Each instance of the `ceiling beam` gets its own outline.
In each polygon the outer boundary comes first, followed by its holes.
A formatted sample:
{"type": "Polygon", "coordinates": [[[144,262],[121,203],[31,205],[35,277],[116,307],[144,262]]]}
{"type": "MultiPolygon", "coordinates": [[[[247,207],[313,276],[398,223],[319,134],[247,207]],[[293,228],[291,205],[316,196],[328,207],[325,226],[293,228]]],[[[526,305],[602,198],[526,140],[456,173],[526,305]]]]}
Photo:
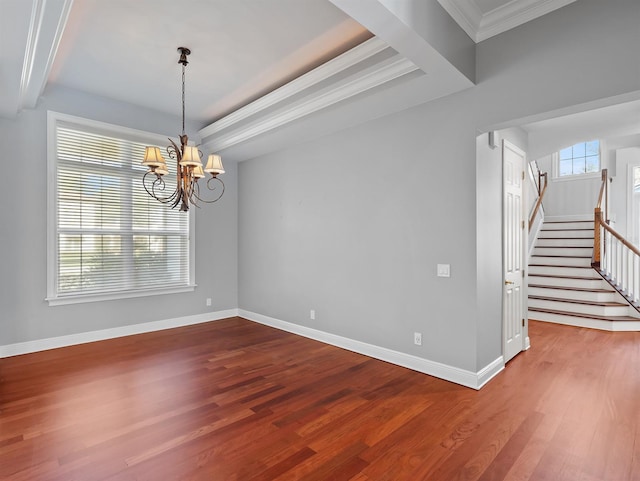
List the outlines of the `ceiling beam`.
{"type": "Polygon", "coordinates": [[[473,86],[475,78],[475,44],[456,22],[446,12],[439,3],[420,0],[371,0],[355,2],[351,0],[329,0],[335,5],[402,55],[410,60],[428,75],[440,75],[448,77],[454,85],[458,85],[461,90],[473,86]]]}
{"type": "Polygon", "coordinates": [[[0,116],[12,118],[24,108],[34,108],[46,84],[59,43],[66,24],[73,0],[11,0],[3,4],[3,14],[0,20],[0,30],[2,37],[0,44],[0,59],[4,67],[0,79],[4,88],[0,96],[0,116]]]}

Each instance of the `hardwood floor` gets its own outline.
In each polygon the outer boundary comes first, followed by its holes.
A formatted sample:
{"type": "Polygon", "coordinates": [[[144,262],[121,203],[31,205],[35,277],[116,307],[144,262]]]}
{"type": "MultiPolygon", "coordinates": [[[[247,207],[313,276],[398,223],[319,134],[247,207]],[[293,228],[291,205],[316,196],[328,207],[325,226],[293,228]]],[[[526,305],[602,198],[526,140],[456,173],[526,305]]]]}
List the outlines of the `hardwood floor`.
{"type": "Polygon", "coordinates": [[[54,350],[0,360],[0,480],[226,480],[487,481],[491,480],[610,481],[640,480],[640,333],[612,333],[537,322],[530,322],[532,349],[517,356],[501,373],[479,392],[357,354],[237,318],[217,322],[54,350]]]}

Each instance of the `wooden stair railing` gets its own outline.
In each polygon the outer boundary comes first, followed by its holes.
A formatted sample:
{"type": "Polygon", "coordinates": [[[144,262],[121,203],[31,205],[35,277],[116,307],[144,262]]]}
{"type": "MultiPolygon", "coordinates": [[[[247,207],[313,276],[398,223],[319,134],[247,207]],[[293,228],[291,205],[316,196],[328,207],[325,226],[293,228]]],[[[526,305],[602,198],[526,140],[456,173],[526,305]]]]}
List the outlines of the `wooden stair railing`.
{"type": "Polygon", "coordinates": [[[543,198],[547,188],[548,184],[548,176],[547,172],[541,173],[538,169],[538,185],[537,183],[538,191],[538,198],[535,205],[531,215],[529,219],[528,229],[530,232],[533,225],[538,212],[542,204],[543,198]],[[542,178],[544,178],[544,186],[542,186],[542,178]]]}
{"type": "Polygon", "coordinates": [[[608,206],[608,184],[607,169],[602,169],[602,181],[597,204],[594,210],[594,245],[592,261],[592,267],[640,313],[640,250],[609,225],[608,206]]]}

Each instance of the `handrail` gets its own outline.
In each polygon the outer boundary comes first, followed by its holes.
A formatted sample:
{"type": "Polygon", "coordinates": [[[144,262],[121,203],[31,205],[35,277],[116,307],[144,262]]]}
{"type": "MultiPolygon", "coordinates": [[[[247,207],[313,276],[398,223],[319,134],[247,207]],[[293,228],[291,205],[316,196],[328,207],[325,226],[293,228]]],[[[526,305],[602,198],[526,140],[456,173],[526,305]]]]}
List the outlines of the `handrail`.
{"type": "Polygon", "coordinates": [[[594,212],[594,245],[592,261],[592,267],[640,313],[640,250],[609,225],[608,212],[608,184],[607,169],[602,170],[602,182],[597,203],[594,212]]]}
{"type": "MultiPolygon", "coordinates": [[[[600,226],[605,224],[608,228],[609,221],[608,216],[608,188],[607,184],[608,169],[602,169],[601,180],[601,185],[596,206],[594,210],[594,246],[592,260],[592,266],[599,268],[601,263],[601,243],[600,226]],[[603,200],[606,206],[605,211],[605,218],[603,221],[602,208],[603,200]]],[[[620,239],[624,239],[623,237],[616,233],[620,239]]]]}
{"type": "Polygon", "coordinates": [[[622,244],[629,249],[636,255],[640,256],[640,250],[636,246],[632,244],[619,233],[609,225],[603,221],[599,224],[622,244]]]}
{"type": "Polygon", "coordinates": [[[541,181],[543,176],[545,181],[544,186],[540,192],[531,216],[530,216],[528,228],[530,232],[536,217],[539,209],[542,203],[544,195],[546,191],[548,184],[548,172],[542,173],[538,172],[538,187],[540,190],[541,181]]]}

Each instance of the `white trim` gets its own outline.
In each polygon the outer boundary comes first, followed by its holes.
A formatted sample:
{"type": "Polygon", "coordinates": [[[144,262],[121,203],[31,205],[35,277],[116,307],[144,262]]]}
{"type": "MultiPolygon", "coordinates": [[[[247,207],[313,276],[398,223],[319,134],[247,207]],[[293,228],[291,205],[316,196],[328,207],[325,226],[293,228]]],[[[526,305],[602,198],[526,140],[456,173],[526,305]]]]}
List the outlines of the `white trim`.
{"type": "Polygon", "coordinates": [[[569,4],[576,0],[514,0],[503,5],[483,15],[476,37],[476,41],[480,42],[511,29],[521,25],[569,4]]]}
{"type": "Polygon", "coordinates": [[[19,110],[26,108],[34,108],[46,84],[50,72],[70,13],[73,0],[59,0],[54,2],[45,0],[33,0],[32,5],[30,23],[21,76],[19,98],[19,110]]]}
{"type": "Polygon", "coordinates": [[[158,295],[192,292],[197,286],[195,282],[195,216],[193,208],[188,212],[189,230],[189,274],[188,285],[179,285],[161,288],[140,289],[97,293],[93,294],[58,295],[57,277],[58,255],[58,243],[56,214],[58,210],[57,173],[58,165],[56,128],[60,124],[103,135],[109,135],[129,141],[151,144],[156,143],[163,145],[166,141],[166,137],[160,134],[130,128],[52,111],[47,111],[47,294],[45,299],[49,306],[54,306],[158,295]]]}
{"type": "Polygon", "coordinates": [[[568,175],[564,176],[552,177],[552,182],[578,181],[585,180],[600,179],[602,174],[601,175],[601,171],[596,172],[583,174],[568,175]]]}
{"type": "Polygon", "coordinates": [[[284,107],[279,111],[241,127],[231,129],[226,133],[212,138],[210,126],[198,131],[204,145],[211,142],[215,150],[220,151],[286,124],[347,99],[368,90],[415,71],[419,68],[409,60],[399,55],[395,55],[357,73],[335,84],[308,95],[300,101],[284,107]]]}
{"type": "Polygon", "coordinates": [[[5,345],[0,345],[0,358],[8,357],[64,347],[92,342],[139,334],[209,322],[238,316],[238,309],[227,309],[229,310],[218,311],[170,319],[149,322],[101,330],[37,340],[5,345]]]}
{"type": "Polygon", "coordinates": [[[505,365],[503,356],[499,356],[499,357],[479,371],[477,374],[477,387],[474,389],[480,389],[504,369],[505,365]]]}
{"type": "MultiPolygon", "coordinates": [[[[636,167],[640,167],[640,161],[636,160],[633,160],[627,163],[627,185],[625,190],[624,207],[627,213],[626,224],[626,232],[620,232],[636,246],[639,240],[636,235],[637,229],[635,230],[633,193],[634,187],[634,170],[636,167]]],[[[608,196],[611,197],[611,190],[608,196]]]]}
{"type": "Polygon", "coordinates": [[[582,221],[586,222],[595,220],[592,213],[590,214],[576,214],[572,215],[552,216],[546,216],[545,219],[546,222],[563,222],[582,221]]]}
{"type": "Polygon", "coordinates": [[[533,311],[528,313],[530,320],[573,326],[576,327],[588,328],[614,332],[636,332],[640,331],[640,319],[637,321],[610,321],[572,316],[567,316],[559,314],[547,313],[533,311]],[[544,315],[544,319],[540,318],[544,315]]]}
{"type": "Polygon", "coordinates": [[[437,0],[441,5],[463,30],[477,43],[516,27],[574,2],[576,0],[513,0],[495,9],[483,14],[475,0],[437,0]]]}
{"type": "Polygon", "coordinates": [[[378,346],[288,322],[245,310],[239,308],[238,315],[243,318],[278,329],[342,348],[401,366],[461,385],[475,389],[479,389],[504,368],[504,363],[501,356],[476,373],[419,357],[378,346]]]}
{"type": "Polygon", "coordinates": [[[365,355],[474,389],[479,390],[504,369],[505,365],[502,355],[476,373],[419,357],[291,323],[241,309],[234,308],[225,310],[182,317],[149,322],[32,341],[23,342],[0,346],[0,358],[3,358],[93,342],[205,323],[238,316],[248,320],[365,355]]]}
{"type": "MultiPolygon", "coordinates": [[[[502,139],[502,163],[503,169],[502,185],[503,195],[502,208],[503,250],[502,254],[503,264],[503,275],[504,285],[507,284],[505,260],[507,240],[507,233],[505,230],[505,213],[506,199],[505,176],[505,161],[506,157],[505,152],[508,150],[522,158],[522,169],[528,169],[529,164],[527,157],[526,152],[521,149],[506,139],[502,139]]],[[[521,266],[527,266],[523,269],[526,277],[522,277],[520,286],[521,292],[521,306],[520,318],[525,319],[528,307],[528,283],[529,237],[527,232],[527,236],[522,232],[521,248],[521,266]]],[[[521,185],[521,208],[522,230],[524,231],[529,219],[526,209],[529,183],[524,181],[525,176],[523,171],[523,179],[521,185]]],[[[502,302],[502,348],[503,358],[507,353],[507,331],[506,327],[507,318],[505,314],[506,302],[505,292],[503,288],[502,293],[503,297],[502,302]]],[[[521,334],[522,338],[519,352],[525,350],[526,339],[528,336],[528,325],[525,325],[521,334]]],[[[516,354],[508,359],[514,358],[516,354]]]]}
{"type": "Polygon", "coordinates": [[[193,292],[198,284],[193,284],[188,286],[180,287],[159,288],[142,290],[118,291],[111,293],[88,294],[71,296],[49,297],[45,298],[49,306],[58,306],[63,305],[114,300],[121,299],[141,297],[182,293],[189,292],[193,292]]]}
{"type": "Polygon", "coordinates": [[[476,3],[472,0],[437,0],[440,4],[447,12],[475,43],[479,43],[478,34],[483,15],[476,3]]]}
{"type": "Polygon", "coordinates": [[[373,37],[350,50],[286,84],[200,130],[199,135],[203,138],[213,135],[284,100],[337,74],[388,48],[388,45],[377,37],[373,37]]]}

